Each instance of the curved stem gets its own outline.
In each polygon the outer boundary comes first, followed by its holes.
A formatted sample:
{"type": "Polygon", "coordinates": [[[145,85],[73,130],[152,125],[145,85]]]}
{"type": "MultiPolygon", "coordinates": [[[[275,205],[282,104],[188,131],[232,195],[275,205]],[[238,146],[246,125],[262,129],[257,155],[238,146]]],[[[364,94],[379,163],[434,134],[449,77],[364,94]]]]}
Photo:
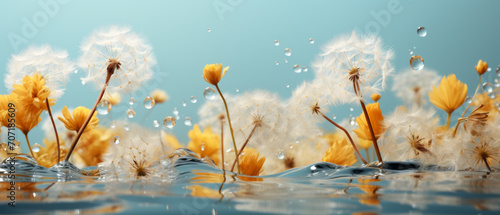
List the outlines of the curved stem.
{"type": "Polygon", "coordinates": [[[491,171],[491,169],[485,157],[481,158],[483,159],[483,161],[488,169],[490,173],[491,171]]]}
{"type": "MultiPolygon", "coordinates": [[[[472,102],[477,93],[480,87],[481,83],[481,77],[483,76],[479,75],[479,82],[474,94],[472,98],[471,99],[472,102]]],[[[461,116],[462,117],[463,117],[472,103],[473,102],[469,103],[464,111],[461,116]]]]}
{"type": "MultiPolygon", "coordinates": [[[[256,124],[251,131],[251,132],[247,138],[245,142],[239,151],[238,156],[239,157],[243,151],[250,139],[253,135],[255,131],[258,126],[256,124]]],[[[232,172],[235,166],[236,162],[233,162],[233,164],[231,168],[231,170],[232,172]]]]}
{"type": "Polygon", "coordinates": [[[101,100],[108,85],[109,79],[107,79],[107,81],[104,85],[98,98],[91,111],[88,116],[86,120],[78,132],[76,138],[74,139],[72,144],[65,159],[65,161],[68,161],[80,138],[95,112],[98,105],[101,100]]]}
{"type": "Polygon", "coordinates": [[[340,129],[345,133],[349,140],[351,144],[355,150],[358,156],[363,162],[364,164],[368,164],[366,160],[362,157],[359,151],[355,145],[353,140],[351,136],[347,130],[335,122],[325,115],[320,111],[318,111],[319,114],[328,121],[335,126],[340,129]]]}
{"type": "Polygon", "coordinates": [[[36,160],[36,159],[33,152],[29,141],[28,134],[29,133],[24,133],[26,139],[29,149],[30,152],[32,157],[36,160]]]}
{"type": "Polygon", "coordinates": [[[448,115],[447,116],[447,120],[445,126],[447,128],[449,128],[451,117],[451,112],[447,113],[448,115]]]}
{"type": "Polygon", "coordinates": [[[377,140],[374,133],[369,116],[369,115],[367,112],[366,107],[363,101],[361,100],[360,99],[360,103],[362,107],[364,115],[367,121],[367,122],[370,132],[375,149],[379,162],[383,163],[382,157],[380,151],[377,141],[377,140]]]}
{"type": "MultiPolygon", "coordinates": [[[[222,163],[221,165],[223,171],[224,169],[224,142],[223,137],[224,139],[223,132],[223,121],[224,120],[220,119],[221,129],[221,158],[222,163]]],[[[225,176],[225,170],[224,172],[224,178],[225,176]]]]}
{"type": "Polygon", "coordinates": [[[53,126],[55,134],[57,146],[57,163],[61,162],[60,161],[60,145],[58,133],[55,122],[54,121],[50,106],[48,96],[46,99],[47,110],[53,126]]]}
{"type": "Polygon", "coordinates": [[[215,85],[215,86],[221,97],[224,103],[226,111],[227,119],[228,117],[228,122],[230,130],[233,143],[234,151],[235,151],[236,159],[238,166],[238,173],[240,173],[240,164],[238,154],[239,154],[238,151],[235,140],[234,135],[234,134],[233,130],[229,113],[228,108],[226,101],[221,92],[218,86],[219,85],[215,85]]]}
{"type": "Polygon", "coordinates": [[[455,137],[457,132],[458,128],[462,121],[462,118],[459,118],[456,125],[454,130],[452,134],[452,137],[455,137]]]}

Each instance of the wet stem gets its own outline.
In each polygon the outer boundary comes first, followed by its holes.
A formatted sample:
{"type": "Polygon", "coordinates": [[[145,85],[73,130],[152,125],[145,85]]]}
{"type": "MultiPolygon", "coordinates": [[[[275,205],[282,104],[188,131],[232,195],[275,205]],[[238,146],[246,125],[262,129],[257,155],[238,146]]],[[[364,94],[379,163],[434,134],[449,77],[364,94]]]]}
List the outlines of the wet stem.
{"type": "Polygon", "coordinates": [[[483,161],[488,169],[489,171],[490,173],[491,171],[491,169],[488,163],[486,158],[484,157],[482,157],[483,161]]]}
{"type": "Polygon", "coordinates": [[[47,110],[53,126],[55,134],[57,146],[57,163],[61,162],[60,161],[60,143],[58,133],[53,117],[50,106],[48,96],[46,99],[47,110]]]}
{"type": "Polygon", "coordinates": [[[29,149],[30,152],[32,157],[36,160],[36,159],[33,152],[29,141],[28,134],[29,133],[24,133],[26,139],[29,149]]]}
{"type": "Polygon", "coordinates": [[[240,164],[238,154],[239,154],[238,151],[235,140],[234,135],[234,134],[233,130],[229,113],[228,108],[226,101],[217,84],[215,86],[220,95],[222,99],[226,110],[226,114],[228,119],[228,122],[230,130],[233,143],[234,150],[236,158],[235,157],[238,167],[238,173],[240,173],[240,164]]]}
{"type": "Polygon", "coordinates": [[[219,200],[222,200],[224,196],[222,193],[222,189],[227,179],[226,178],[226,172],[224,168],[224,152],[223,131],[223,125],[224,121],[221,119],[220,118],[221,130],[221,159],[222,163],[221,165],[223,173],[223,181],[219,189],[219,194],[221,195],[221,199],[219,200]]]}
{"type": "MultiPolygon", "coordinates": [[[[251,131],[251,132],[247,138],[245,142],[239,151],[238,156],[239,157],[248,143],[250,139],[253,135],[258,126],[256,123],[251,131]]],[[[232,172],[235,166],[236,162],[233,162],[233,164],[231,168],[231,170],[232,172]]]]}

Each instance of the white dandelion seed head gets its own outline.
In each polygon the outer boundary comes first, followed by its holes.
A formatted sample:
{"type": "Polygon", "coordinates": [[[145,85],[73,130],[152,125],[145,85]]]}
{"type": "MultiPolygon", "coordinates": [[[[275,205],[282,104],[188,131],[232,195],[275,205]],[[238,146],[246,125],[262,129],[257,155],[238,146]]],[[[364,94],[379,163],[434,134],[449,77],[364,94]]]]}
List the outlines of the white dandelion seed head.
{"type": "MultiPolygon", "coordinates": [[[[227,124],[227,119],[225,107],[222,99],[219,94],[215,94],[217,95],[212,100],[208,100],[199,108],[198,112],[199,120],[200,118],[199,124],[201,128],[205,128],[209,126],[211,127],[212,131],[216,132],[216,133],[220,134],[220,116],[223,115],[224,119],[224,128],[226,131],[227,124]]],[[[224,97],[229,107],[235,106],[234,104],[235,102],[234,97],[228,93],[223,93],[224,97]]],[[[231,115],[232,110],[229,108],[231,115]]]]}
{"type": "Polygon", "coordinates": [[[392,90],[398,98],[402,99],[405,103],[409,104],[413,104],[421,106],[426,104],[428,100],[428,93],[432,90],[432,86],[437,86],[441,78],[436,71],[428,69],[423,69],[419,71],[408,69],[402,73],[395,76],[393,85],[392,90]]]}
{"type": "Polygon", "coordinates": [[[386,79],[394,69],[391,63],[394,54],[392,50],[383,46],[381,38],[374,35],[359,36],[354,30],[350,35],[344,35],[334,40],[325,46],[318,59],[313,64],[316,73],[316,78],[327,80],[335,84],[330,86],[338,85],[342,87],[342,91],[337,93],[349,94],[350,102],[358,101],[354,91],[352,82],[350,79],[352,71],[356,71],[359,77],[360,91],[361,95],[368,96],[374,93],[378,93],[385,88],[386,83],[386,79]]]}
{"type": "Polygon", "coordinates": [[[57,50],[53,49],[48,45],[43,45],[39,46],[31,46],[19,54],[17,55],[12,55],[12,57],[9,61],[7,68],[8,72],[5,77],[4,82],[6,87],[10,92],[14,89],[13,84],[22,84],[22,79],[26,76],[31,76],[38,72],[44,79],[45,84],[51,91],[49,98],[54,98],[56,99],[63,95],[65,90],[64,86],[70,75],[75,69],[73,64],[68,59],[68,53],[64,50],[57,50]]]}
{"type": "Polygon", "coordinates": [[[131,93],[141,87],[143,83],[149,80],[153,77],[153,68],[156,64],[156,60],[152,52],[152,47],[147,44],[142,37],[131,31],[131,27],[125,27],[111,26],[111,27],[93,32],[87,40],[80,46],[83,53],[78,62],[78,66],[88,72],[87,76],[81,79],[84,83],[93,82],[98,88],[102,88],[105,83],[107,75],[107,68],[109,64],[109,60],[114,59],[121,63],[120,68],[115,71],[110,80],[107,89],[108,92],[112,93],[116,92],[131,93]]]}

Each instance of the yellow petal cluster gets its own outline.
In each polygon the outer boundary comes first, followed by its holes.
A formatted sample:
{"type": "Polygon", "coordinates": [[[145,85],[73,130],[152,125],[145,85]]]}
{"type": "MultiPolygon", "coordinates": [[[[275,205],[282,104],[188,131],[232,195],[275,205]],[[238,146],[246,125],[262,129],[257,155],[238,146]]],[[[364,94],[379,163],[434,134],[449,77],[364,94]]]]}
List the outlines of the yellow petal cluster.
{"type": "Polygon", "coordinates": [[[223,68],[222,64],[207,64],[204,68],[203,72],[203,76],[206,82],[207,82],[213,85],[217,85],[222,77],[224,76],[229,67],[222,69],[223,68]]]}
{"type": "Polygon", "coordinates": [[[104,154],[108,152],[108,148],[116,135],[112,130],[104,128],[95,128],[84,133],[79,141],[79,143],[75,150],[79,162],[80,162],[85,166],[96,166],[103,161],[104,154]]]}
{"type": "Polygon", "coordinates": [[[478,94],[475,96],[473,101],[471,105],[477,107],[481,106],[479,105],[484,105],[481,109],[481,111],[488,112],[488,121],[492,121],[496,119],[496,118],[500,112],[496,104],[500,102],[500,97],[497,96],[496,99],[491,99],[487,93],[481,93],[483,94],[478,94]]]}
{"type": "Polygon", "coordinates": [[[42,110],[37,110],[29,109],[25,106],[23,105],[19,105],[19,102],[16,102],[15,120],[16,128],[17,128],[24,133],[22,134],[27,134],[43,119],[40,116],[42,112],[42,110]]]}
{"type": "Polygon", "coordinates": [[[450,114],[455,110],[462,105],[465,100],[467,93],[467,85],[459,81],[453,73],[447,77],[443,77],[438,87],[433,86],[433,90],[429,94],[430,101],[438,108],[443,110],[450,114]]]}
{"type": "Polygon", "coordinates": [[[187,148],[192,151],[198,154],[201,158],[208,157],[212,159],[217,166],[219,163],[219,159],[220,139],[219,135],[212,132],[210,127],[207,127],[203,133],[196,123],[192,130],[188,132],[188,136],[190,139],[187,148]]]}
{"type": "MultiPolygon", "coordinates": [[[[73,114],[74,115],[71,115],[67,107],[65,105],[62,111],[63,117],[58,117],[59,120],[64,123],[65,127],[69,130],[75,131],[78,132],[83,125],[86,119],[90,113],[90,110],[84,107],[80,106],[74,109],[73,114]]],[[[98,126],[99,120],[96,115],[96,113],[95,112],[85,130],[85,132],[90,130],[98,126]]]]}
{"type": "MultiPolygon", "coordinates": [[[[22,84],[20,85],[15,84],[12,92],[13,96],[15,96],[17,101],[24,106],[29,110],[35,112],[39,110],[47,110],[46,100],[50,94],[50,89],[45,86],[45,79],[38,73],[36,73],[32,76],[25,76],[22,81],[22,84]]],[[[55,99],[48,99],[51,106],[55,104],[55,99]]]]}
{"type": "Polygon", "coordinates": [[[479,75],[480,75],[484,74],[487,70],[488,69],[488,65],[486,61],[479,60],[476,66],[475,67],[476,70],[479,75]]]}
{"type": "MultiPolygon", "coordinates": [[[[42,166],[49,168],[57,164],[57,143],[54,139],[50,141],[46,139],[43,140],[45,147],[40,147],[40,151],[34,153],[37,159],[37,162],[42,166]]],[[[60,161],[64,160],[67,154],[68,150],[65,146],[64,141],[60,140],[60,161]]]]}
{"type": "Polygon", "coordinates": [[[11,98],[10,95],[0,95],[0,128],[3,126],[8,127],[9,123],[8,111],[9,107],[9,103],[11,102],[11,98]]]}
{"type": "Polygon", "coordinates": [[[164,91],[159,89],[155,89],[151,94],[151,97],[156,101],[154,102],[160,104],[166,102],[169,98],[168,94],[164,91]]]}
{"type": "MultiPolygon", "coordinates": [[[[384,118],[381,111],[379,104],[380,103],[373,103],[367,105],[366,108],[375,136],[376,140],[377,139],[382,135],[385,130],[383,126],[383,122],[384,118]]],[[[366,140],[372,140],[372,139],[368,124],[364,114],[363,112],[359,117],[355,118],[359,126],[359,128],[354,130],[353,131],[357,134],[358,138],[366,140]]]]}
{"type": "Polygon", "coordinates": [[[257,151],[256,149],[250,148],[246,148],[240,158],[240,169],[242,174],[250,176],[259,176],[259,175],[263,170],[263,165],[265,161],[266,158],[264,156],[260,157],[260,155],[257,151]]]}
{"type": "Polygon", "coordinates": [[[327,162],[334,163],[338,165],[342,165],[349,166],[357,162],[354,149],[347,141],[345,138],[336,138],[331,142],[331,146],[330,147],[326,152],[322,160],[322,161],[327,162]]]}

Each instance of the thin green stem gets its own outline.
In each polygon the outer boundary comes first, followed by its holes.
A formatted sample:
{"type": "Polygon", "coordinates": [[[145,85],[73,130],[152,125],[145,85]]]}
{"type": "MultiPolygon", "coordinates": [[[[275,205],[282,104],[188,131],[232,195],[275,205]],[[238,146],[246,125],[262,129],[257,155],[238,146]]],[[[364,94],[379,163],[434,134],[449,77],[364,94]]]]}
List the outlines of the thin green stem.
{"type": "Polygon", "coordinates": [[[238,173],[240,173],[240,164],[238,156],[238,151],[235,140],[234,135],[234,134],[233,130],[229,113],[228,108],[226,101],[217,84],[215,86],[221,97],[224,103],[226,111],[227,119],[228,117],[228,122],[230,129],[235,154],[238,168],[238,173]]]}
{"type": "Polygon", "coordinates": [[[60,145],[58,133],[53,117],[50,106],[48,96],[46,99],[47,110],[49,114],[54,130],[56,139],[57,147],[57,163],[61,162],[60,161],[60,145]]]}

